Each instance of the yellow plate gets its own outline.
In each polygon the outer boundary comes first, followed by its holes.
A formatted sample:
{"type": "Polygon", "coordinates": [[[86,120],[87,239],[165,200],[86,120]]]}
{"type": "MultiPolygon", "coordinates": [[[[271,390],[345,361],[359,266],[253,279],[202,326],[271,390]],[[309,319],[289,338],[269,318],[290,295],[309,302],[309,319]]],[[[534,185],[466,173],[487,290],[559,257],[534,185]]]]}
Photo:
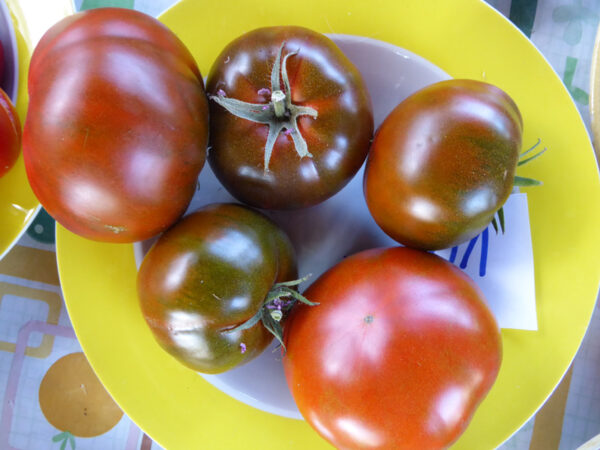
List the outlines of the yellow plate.
{"type": "MultiPolygon", "coordinates": [[[[324,32],[362,35],[393,43],[423,56],[453,76],[488,80],[506,90],[518,103],[525,119],[525,146],[540,138],[549,151],[533,164],[523,167],[519,174],[544,180],[544,186],[528,189],[534,255],[539,332],[503,330],[504,359],[499,378],[455,448],[493,448],[505,440],[532,416],[554,389],[571,362],[585,333],[596,299],[600,274],[600,185],[594,155],[586,129],[565,87],[539,52],[512,24],[480,0],[424,0],[411,2],[346,0],[335,2],[311,0],[283,5],[273,0],[260,1],[197,2],[184,0],[160,17],[191,49],[205,75],[221,47],[239,34],[261,25],[298,24],[324,32]]],[[[178,364],[156,345],[138,309],[135,287],[135,266],[132,245],[101,244],[85,240],[57,227],[57,246],[59,269],[66,302],[76,332],[86,354],[103,383],[128,415],[159,443],[168,448],[263,449],[267,448],[312,449],[329,447],[304,422],[283,418],[253,409],[225,395],[191,371],[178,364]]]]}
{"type": "MultiPolygon", "coordinates": [[[[27,87],[27,76],[31,54],[36,42],[44,31],[54,22],[72,11],[71,3],[66,0],[48,0],[41,2],[34,0],[6,0],[12,20],[17,44],[18,62],[18,80],[16,108],[22,124],[24,124],[28,102],[27,87]]],[[[30,188],[21,154],[12,169],[0,179],[0,259],[6,254],[28,227],[39,209],[39,202],[30,188]]]]}

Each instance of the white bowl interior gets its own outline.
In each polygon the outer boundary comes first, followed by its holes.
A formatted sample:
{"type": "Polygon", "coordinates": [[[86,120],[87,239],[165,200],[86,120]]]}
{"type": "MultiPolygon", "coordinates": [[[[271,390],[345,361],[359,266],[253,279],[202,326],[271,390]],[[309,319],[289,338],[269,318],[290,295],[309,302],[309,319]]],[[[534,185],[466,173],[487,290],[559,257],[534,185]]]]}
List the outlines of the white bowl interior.
{"type": "Polygon", "coordinates": [[[0,79],[0,86],[7,94],[15,104],[18,88],[18,52],[16,39],[10,13],[4,1],[0,0],[0,42],[4,50],[3,59],[4,70],[3,75],[0,79]]]}
{"type": "MultiPolygon", "coordinates": [[[[328,269],[346,256],[368,248],[398,245],[384,234],[371,217],[364,199],[362,187],[363,169],[361,169],[348,185],[332,198],[314,207],[296,211],[263,211],[287,232],[296,249],[300,276],[312,273],[311,278],[300,286],[301,291],[328,269]]],[[[373,102],[375,124],[377,128],[395,106],[412,93],[432,83],[450,78],[445,72],[425,59],[406,50],[387,43],[363,37],[336,34],[330,36],[360,71],[366,83],[373,102]]],[[[267,350],[251,362],[219,375],[201,375],[207,381],[229,395],[249,405],[268,412],[290,418],[302,419],[287,386],[281,362],[281,355],[274,341],[267,350]]],[[[187,211],[193,211],[209,203],[237,201],[220,185],[207,164],[199,177],[200,186],[187,211]]],[[[135,255],[138,266],[154,240],[134,244],[135,255]]]]}

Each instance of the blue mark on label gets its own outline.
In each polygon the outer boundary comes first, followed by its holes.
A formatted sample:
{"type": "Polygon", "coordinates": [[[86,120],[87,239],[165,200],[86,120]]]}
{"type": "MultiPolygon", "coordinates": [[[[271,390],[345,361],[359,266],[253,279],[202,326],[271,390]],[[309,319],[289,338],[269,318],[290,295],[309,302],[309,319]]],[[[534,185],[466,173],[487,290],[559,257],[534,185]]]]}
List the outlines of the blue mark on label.
{"type": "MultiPolygon", "coordinates": [[[[481,234],[476,236],[469,241],[460,261],[459,266],[461,269],[465,269],[468,265],[472,253],[478,240],[481,236],[481,246],[479,266],[479,275],[482,277],[486,276],[489,243],[489,231],[487,227],[481,234]]],[[[455,263],[457,259],[459,251],[459,246],[454,246],[451,251],[448,262],[455,263]]]]}

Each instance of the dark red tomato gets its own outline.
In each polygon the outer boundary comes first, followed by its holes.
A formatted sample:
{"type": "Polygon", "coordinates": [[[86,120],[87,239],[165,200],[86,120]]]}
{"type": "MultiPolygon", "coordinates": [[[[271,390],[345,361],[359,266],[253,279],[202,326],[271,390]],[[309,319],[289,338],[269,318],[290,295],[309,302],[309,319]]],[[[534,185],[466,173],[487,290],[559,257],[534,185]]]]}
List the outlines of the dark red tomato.
{"type": "Polygon", "coordinates": [[[364,180],[364,192],[369,209],[376,222],[391,237],[404,245],[430,250],[450,247],[469,240],[488,226],[494,215],[505,202],[511,192],[522,140],[522,119],[516,104],[505,92],[490,84],[473,80],[447,80],[424,88],[400,103],[389,115],[377,131],[366,166],[364,180]]]}
{"type": "Polygon", "coordinates": [[[75,233],[94,240],[128,242],[146,239],[169,227],[183,214],[193,195],[199,173],[204,163],[208,128],[208,107],[201,75],[190,53],[174,34],[155,19],[136,11],[116,8],[90,10],[70,16],[57,23],[43,36],[32,56],[28,81],[30,100],[28,113],[24,127],[23,148],[27,173],[33,190],[44,207],[58,222],[75,233]]]}
{"type": "Polygon", "coordinates": [[[241,201],[260,208],[289,209],[313,206],[338,192],[358,171],[366,157],[373,130],[373,118],[370,98],[365,84],[357,69],[331,40],[322,34],[301,27],[286,26],[257,29],[241,36],[229,44],[218,57],[212,67],[207,80],[207,90],[213,100],[210,104],[211,117],[209,162],[215,174],[231,194],[241,201]]]}
{"type": "Polygon", "coordinates": [[[501,362],[501,338],[497,324],[475,283],[459,269],[436,255],[404,247],[363,251],[344,260],[315,281],[303,295],[321,304],[310,309],[301,305],[292,311],[285,328],[286,353],[283,362],[288,385],[303,416],[321,436],[340,449],[430,449],[447,447],[464,432],[474,412],[495,381],[501,362]]]}
{"type": "Polygon", "coordinates": [[[194,370],[205,373],[220,373],[251,360],[260,354],[272,340],[273,336],[260,321],[246,329],[242,329],[243,324],[248,324],[261,310],[267,296],[279,282],[285,282],[297,278],[295,254],[287,235],[265,216],[244,206],[231,204],[216,204],[207,206],[183,219],[163,234],[146,255],[139,270],[137,284],[142,312],[158,343],[179,361],[194,370]]]}
{"type": "Polygon", "coordinates": [[[0,88],[0,177],[10,170],[16,161],[19,155],[21,147],[21,129],[20,120],[15,108],[7,94],[0,88]]]}

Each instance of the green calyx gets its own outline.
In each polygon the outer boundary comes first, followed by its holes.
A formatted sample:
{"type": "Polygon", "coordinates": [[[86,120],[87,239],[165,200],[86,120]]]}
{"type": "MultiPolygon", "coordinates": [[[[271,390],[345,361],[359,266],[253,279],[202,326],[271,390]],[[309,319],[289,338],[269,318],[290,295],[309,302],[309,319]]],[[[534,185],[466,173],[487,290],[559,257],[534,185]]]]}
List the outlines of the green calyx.
{"type": "MultiPolygon", "coordinates": [[[[547,151],[547,147],[538,152],[533,154],[532,153],[538,146],[541,143],[541,139],[537,139],[539,140],[531,147],[520,154],[518,164],[517,162],[517,167],[521,166],[530,162],[537,158],[547,151]]],[[[500,207],[493,218],[491,223],[496,233],[500,231],[504,234],[505,230],[505,220],[503,207],[500,207]]],[[[543,184],[541,181],[532,178],[528,178],[519,176],[514,177],[513,185],[519,187],[537,186],[543,184]]]]}
{"type": "Polygon", "coordinates": [[[235,116],[258,123],[268,125],[269,130],[264,153],[264,173],[269,172],[269,165],[275,143],[280,133],[284,132],[290,135],[293,141],[295,150],[299,157],[312,157],[305,140],[299,130],[297,121],[299,117],[305,115],[317,119],[318,113],[314,108],[296,105],[292,103],[289,78],[287,72],[287,61],[289,57],[297,55],[298,51],[286,54],[282,62],[282,55],[285,42],[280,46],[271,74],[271,101],[265,104],[251,103],[227,97],[225,93],[220,91],[215,95],[210,96],[210,98],[235,116]]]}
{"type": "MultiPolygon", "coordinates": [[[[520,154],[519,160],[517,164],[517,167],[521,166],[530,162],[541,156],[547,149],[545,148],[540,151],[536,153],[532,154],[532,152],[536,149],[541,142],[541,139],[537,139],[539,140],[531,147],[520,154]],[[533,155],[529,156],[531,154],[533,155]]],[[[542,183],[541,181],[530,178],[515,176],[513,184],[520,187],[532,186],[541,185],[542,183]]]]}
{"type": "Polygon", "coordinates": [[[265,298],[262,305],[253,317],[239,325],[233,328],[227,330],[227,332],[242,331],[251,328],[261,322],[264,327],[275,336],[285,351],[285,345],[283,341],[283,330],[281,322],[298,302],[311,306],[315,306],[319,304],[310,301],[295,289],[298,285],[307,280],[311,274],[299,279],[285,282],[277,283],[273,286],[265,298]]]}

